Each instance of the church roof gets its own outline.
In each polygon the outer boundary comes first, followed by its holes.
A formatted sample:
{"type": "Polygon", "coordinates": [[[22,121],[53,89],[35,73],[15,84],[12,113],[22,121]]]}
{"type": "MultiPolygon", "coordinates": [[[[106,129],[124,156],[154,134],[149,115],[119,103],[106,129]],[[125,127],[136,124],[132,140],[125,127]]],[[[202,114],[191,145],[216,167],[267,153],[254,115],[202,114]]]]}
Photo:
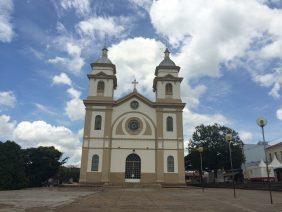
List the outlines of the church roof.
{"type": "Polygon", "coordinates": [[[161,69],[171,69],[179,71],[180,69],[180,67],[179,66],[175,66],[177,65],[171,60],[169,54],[170,56],[170,53],[167,47],[164,53],[164,58],[161,62],[156,68],[155,73],[155,75],[158,75],[158,70],[161,69]]]}
{"type": "Polygon", "coordinates": [[[102,53],[100,58],[93,63],[91,63],[91,66],[92,68],[96,66],[97,67],[111,67],[113,68],[115,73],[116,73],[116,69],[115,66],[108,57],[108,50],[105,46],[102,50],[102,53]]]}
{"type": "Polygon", "coordinates": [[[95,105],[103,105],[108,104],[113,106],[117,106],[133,98],[136,98],[143,102],[151,107],[170,107],[174,108],[178,107],[183,108],[185,107],[185,103],[179,102],[153,102],[141,94],[136,90],[117,100],[105,100],[91,99],[87,99],[83,100],[83,101],[86,107],[88,104],[95,105]]]}
{"type": "Polygon", "coordinates": [[[160,66],[176,66],[174,62],[170,59],[169,55],[170,53],[167,47],[165,51],[164,54],[165,52],[165,57],[164,58],[159,65],[160,66]]]}

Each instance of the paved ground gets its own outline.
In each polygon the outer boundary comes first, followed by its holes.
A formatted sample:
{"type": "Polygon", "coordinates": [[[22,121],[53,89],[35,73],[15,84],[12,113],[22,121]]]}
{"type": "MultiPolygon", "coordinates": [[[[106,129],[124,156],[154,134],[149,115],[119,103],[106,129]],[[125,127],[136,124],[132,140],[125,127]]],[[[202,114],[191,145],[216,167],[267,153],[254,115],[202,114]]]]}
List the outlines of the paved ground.
{"type": "Polygon", "coordinates": [[[270,211],[282,211],[282,192],[273,192],[274,205],[270,205],[269,200],[269,193],[265,191],[237,190],[237,198],[233,199],[233,190],[227,189],[215,189],[209,188],[202,192],[200,188],[173,189],[169,188],[165,189],[135,188],[106,188],[103,190],[80,190],[73,188],[71,189],[52,189],[54,190],[43,189],[27,190],[0,192],[0,211],[25,211],[65,211],[69,212],[86,211],[172,211],[214,211],[218,212],[223,211],[246,211],[250,212],[257,211],[261,211],[265,212],[270,211]]]}

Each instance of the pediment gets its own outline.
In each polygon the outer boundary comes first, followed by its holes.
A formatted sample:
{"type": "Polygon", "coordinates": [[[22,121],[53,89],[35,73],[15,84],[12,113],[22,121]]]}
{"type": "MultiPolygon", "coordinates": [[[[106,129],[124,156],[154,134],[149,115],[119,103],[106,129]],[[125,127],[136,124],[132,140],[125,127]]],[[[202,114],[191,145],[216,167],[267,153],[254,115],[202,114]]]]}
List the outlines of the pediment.
{"type": "Polygon", "coordinates": [[[151,107],[153,107],[154,103],[150,100],[136,91],[134,91],[125,96],[117,100],[116,101],[116,105],[119,105],[127,101],[129,101],[134,98],[138,99],[144,103],[151,107]]]}

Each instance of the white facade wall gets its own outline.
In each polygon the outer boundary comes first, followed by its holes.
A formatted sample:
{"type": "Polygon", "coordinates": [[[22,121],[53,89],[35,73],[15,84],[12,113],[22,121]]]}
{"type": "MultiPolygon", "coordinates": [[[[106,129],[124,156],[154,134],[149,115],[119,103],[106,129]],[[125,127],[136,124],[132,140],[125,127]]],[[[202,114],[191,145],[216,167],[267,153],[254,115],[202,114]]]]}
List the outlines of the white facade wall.
{"type": "Polygon", "coordinates": [[[178,71],[177,70],[167,69],[159,69],[158,73],[158,77],[164,77],[169,74],[175,77],[178,77],[178,71]]]}
{"type": "Polygon", "coordinates": [[[97,74],[101,72],[102,72],[108,75],[114,75],[114,73],[113,68],[109,67],[94,67],[94,70],[93,68],[91,74],[97,74]]]}
{"type": "Polygon", "coordinates": [[[115,148],[128,148],[132,149],[139,148],[144,148],[155,149],[155,140],[117,140],[113,139],[112,142],[112,147],[115,148]]]}
{"type": "Polygon", "coordinates": [[[113,97],[113,79],[95,79],[91,78],[89,84],[89,96],[97,96],[97,86],[99,81],[104,81],[105,85],[104,95],[102,96],[109,97],[113,97]]]}
{"type": "Polygon", "coordinates": [[[135,150],[135,152],[129,149],[113,149],[111,152],[111,172],[125,172],[125,164],[127,156],[133,153],[137,154],[140,157],[141,161],[141,174],[144,173],[155,173],[155,150],[135,150]]]}
{"type": "Polygon", "coordinates": [[[91,169],[92,159],[93,155],[97,154],[99,157],[98,173],[99,172],[101,172],[102,168],[102,162],[103,154],[103,150],[101,149],[89,149],[88,157],[87,172],[92,172],[91,169]]]}
{"type": "Polygon", "coordinates": [[[103,148],[104,143],[103,139],[90,139],[89,143],[89,147],[92,148],[103,148]]]}
{"type": "Polygon", "coordinates": [[[149,106],[138,99],[137,98],[133,98],[129,100],[118,106],[114,108],[112,116],[112,125],[116,120],[116,119],[122,115],[123,114],[129,112],[139,112],[147,115],[147,117],[151,117],[150,118],[155,125],[156,121],[156,112],[154,108],[149,107],[149,106]],[[130,107],[130,103],[135,100],[136,101],[138,101],[139,105],[139,107],[135,110],[134,110],[130,107]]]}
{"type": "Polygon", "coordinates": [[[165,140],[164,143],[164,147],[162,148],[167,149],[177,149],[178,147],[177,146],[177,142],[179,141],[171,140],[165,140]]]}
{"type": "Polygon", "coordinates": [[[171,83],[173,87],[173,95],[168,98],[179,99],[180,99],[180,82],[172,82],[158,81],[157,84],[157,98],[163,99],[168,97],[168,95],[167,97],[165,94],[165,87],[167,83],[171,83]]]}
{"type": "Polygon", "coordinates": [[[178,173],[178,151],[176,150],[164,150],[164,173],[178,173]],[[168,172],[167,169],[167,157],[169,156],[173,156],[174,158],[174,172],[168,172]]]}
{"type": "Polygon", "coordinates": [[[105,112],[99,111],[93,111],[92,113],[91,122],[90,137],[103,137],[104,135],[104,131],[105,125],[104,127],[105,121],[105,112]],[[96,115],[101,115],[102,119],[102,121],[101,130],[94,130],[95,119],[96,115]]]}

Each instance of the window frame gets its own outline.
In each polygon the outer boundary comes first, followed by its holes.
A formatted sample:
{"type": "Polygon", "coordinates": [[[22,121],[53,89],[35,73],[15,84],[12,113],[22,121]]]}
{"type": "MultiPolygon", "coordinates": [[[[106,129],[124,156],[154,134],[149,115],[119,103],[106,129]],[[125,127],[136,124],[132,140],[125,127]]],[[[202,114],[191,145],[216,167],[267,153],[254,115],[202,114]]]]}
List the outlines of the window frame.
{"type": "Polygon", "coordinates": [[[96,115],[94,121],[94,130],[101,130],[102,128],[102,116],[100,115],[96,115]],[[99,120],[96,119],[100,118],[100,122],[99,124],[98,122],[99,120]]]}
{"type": "Polygon", "coordinates": [[[99,170],[99,155],[98,154],[94,154],[92,157],[91,164],[91,171],[98,172],[99,170]]]}
{"type": "Polygon", "coordinates": [[[97,84],[97,94],[103,94],[105,90],[105,82],[103,80],[99,80],[97,84]]]}
{"type": "Polygon", "coordinates": [[[175,171],[175,167],[174,156],[170,155],[167,157],[167,172],[172,173],[176,172],[175,171]]]}
{"type": "Polygon", "coordinates": [[[173,127],[174,124],[173,123],[173,117],[171,116],[167,116],[166,119],[166,131],[169,132],[173,132],[174,125],[173,127]]]}
{"type": "Polygon", "coordinates": [[[174,95],[173,94],[173,87],[172,83],[168,82],[170,83],[166,83],[165,88],[165,95],[170,96],[174,95]]]}

